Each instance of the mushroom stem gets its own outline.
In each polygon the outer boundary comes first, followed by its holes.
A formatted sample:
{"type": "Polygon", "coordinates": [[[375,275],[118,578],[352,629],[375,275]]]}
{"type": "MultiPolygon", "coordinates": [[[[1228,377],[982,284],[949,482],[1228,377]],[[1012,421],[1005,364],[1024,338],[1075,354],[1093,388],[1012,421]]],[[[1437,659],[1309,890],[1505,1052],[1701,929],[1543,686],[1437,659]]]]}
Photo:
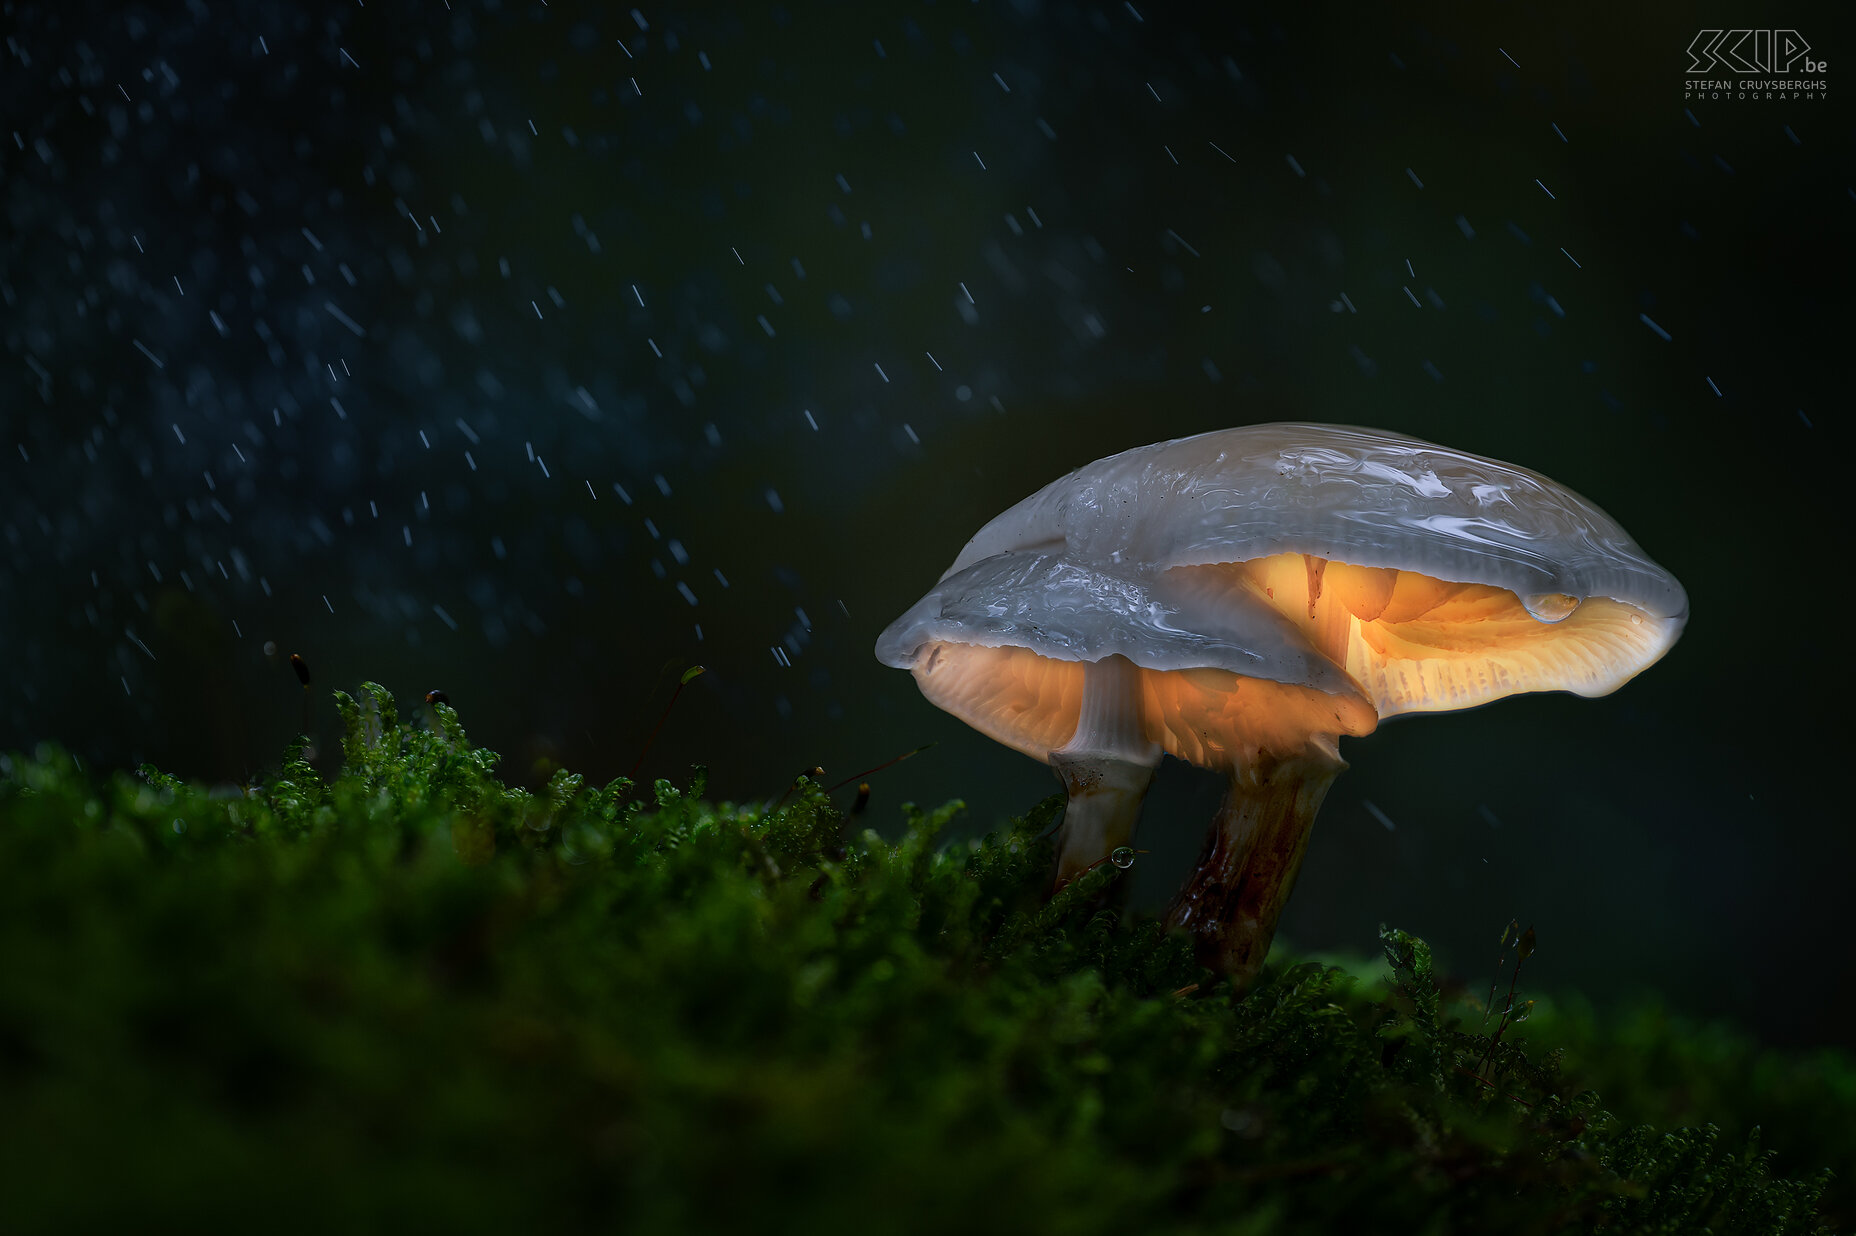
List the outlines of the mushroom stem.
{"type": "Polygon", "coordinates": [[[1261,969],[1269,951],[1279,917],[1299,873],[1313,821],[1332,782],[1346,766],[1331,740],[1323,736],[1310,743],[1303,751],[1287,756],[1260,755],[1255,761],[1231,768],[1227,795],[1213,823],[1194,874],[1173,901],[1167,916],[1168,925],[1183,928],[1193,936],[1199,964],[1229,977],[1235,989],[1244,990],[1261,969]]]}
{"type": "Polygon", "coordinates": [[[1162,754],[1160,746],[1145,737],[1142,718],[1143,694],[1141,670],[1127,657],[1116,654],[1085,665],[1083,696],[1076,731],[1070,742],[1050,753],[1050,762],[1069,798],[1057,837],[1058,859],[1053,890],[1061,889],[1082,872],[1102,861],[1131,840],[1144,798],[1162,754]]]}
{"type": "Polygon", "coordinates": [[[1053,893],[1130,842],[1144,797],[1154,774],[1154,765],[1109,758],[1069,757],[1053,751],[1052,763],[1069,796],[1064,818],[1057,837],[1058,857],[1053,893]]]}

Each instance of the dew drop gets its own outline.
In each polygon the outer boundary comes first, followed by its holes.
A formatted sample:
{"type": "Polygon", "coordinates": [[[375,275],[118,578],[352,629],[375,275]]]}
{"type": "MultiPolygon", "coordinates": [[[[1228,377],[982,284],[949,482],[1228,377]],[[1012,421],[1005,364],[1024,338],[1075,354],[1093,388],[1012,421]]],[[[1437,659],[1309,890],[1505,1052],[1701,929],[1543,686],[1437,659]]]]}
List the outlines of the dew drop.
{"type": "Polygon", "coordinates": [[[1524,606],[1535,619],[1545,623],[1558,623],[1570,616],[1580,605],[1582,599],[1563,593],[1540,593],[1521,597],[1524,606]]]}
{"type": "Polygon", "coordinates": [[[1132,867],[1135,861],[1135,852],[1131,847],[1123,846],[1115,849],[1110,856],[1112,863],[1118,868],[1126,870],[1132,867]]]}

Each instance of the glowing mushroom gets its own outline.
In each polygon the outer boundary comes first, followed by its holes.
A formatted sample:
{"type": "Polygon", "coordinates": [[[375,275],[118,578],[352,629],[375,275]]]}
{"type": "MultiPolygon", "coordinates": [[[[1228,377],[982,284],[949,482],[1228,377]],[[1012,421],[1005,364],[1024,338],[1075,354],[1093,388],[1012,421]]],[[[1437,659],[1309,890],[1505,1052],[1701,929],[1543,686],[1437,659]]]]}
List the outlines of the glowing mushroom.
{"type": "Polygon", "coordinates": [[[927,698],[995,739],[1054,766],[1070,797],[1059,839],[1058,885],[1127,842],[1161,753],[1225,771],[1229,787],[1199,863],[1168,915],[1196,937],[1201,961],[1245,984],[1261,967],[1323,796],[1342,768],[1337,737],[1366,735],[1386,716],[1469,707],[1523,691],[1562,690],[1593,697],[1613,691],[1659,658],[1678,638],[1688,610],[1683,589],[1596,506],[1536,473],[1399,435],[1338,426],[1283,424],[1229,430],[1130,450],[1068,474],[994,519],[971,540],[936,587],[883,633],[876,651],[884,663],[912,670],[927,698]]]}
{"type": "Polygon", "coordinates": [[[883,662],[912,670],[926,698],[992,738],[1051,765],[1070,796],[1059,843],[1058,887],[1129,841],[1147,788],[1163,753],[1214,766],[1234,761],[1245,767],[1302,753],[1312,742],[1331,753],[1334,735],[1369,733],[1376,723],[1370,700],[1341,668],[1315,651],[1293,622],[1259,599],[1162,573],[1081,564],[1058,553],[1005,551],[950,574],[883,633],[876,652],[883,662]]]}

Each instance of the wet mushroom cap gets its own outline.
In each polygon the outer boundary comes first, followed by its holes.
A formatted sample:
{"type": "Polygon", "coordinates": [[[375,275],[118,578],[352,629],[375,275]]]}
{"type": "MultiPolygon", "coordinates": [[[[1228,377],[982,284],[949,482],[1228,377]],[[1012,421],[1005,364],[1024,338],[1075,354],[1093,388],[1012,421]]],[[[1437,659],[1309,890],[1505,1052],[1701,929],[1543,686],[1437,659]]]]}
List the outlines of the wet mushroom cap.
{"type": "Polygon", "coordinates": [[[1270,605],[1362,686],[1380,716],[1467,707],[1524,691],[1564,690],[1594,697],[1614,690],[1660,657],[1676,640],[1687,617],[1687,599],[1679,584],[1597,506],[1536,472],[1396,434],[1344,426],[1276,424],[1227,430],[1137,448],[1093,463],[1054,482],[991,521],[966,545],[946,578],[1005,552],[1057,554],[1072,564],[1142,573],[1163,590],[1187,589],[1228,607],[1244,596],[1270,605]]]}
{"type": "Polygon", "coordinates": [[[1209,766],[1300,750],[1312,734],[1366,734],[1377,724],[1371,702],[1341,668],[1318,652],[1295,625],[1258,596],[1189,577],[1172,578],[1075,562],[1057,554],[1007,552],[972,564],[942,581],[883,633],[876,650],[881,661],[913,672],[926,698],[997,741],[1045,762],[1077,732],[1087,665],[1122,655],[1139,668],[1141,737],[1182,759],[1209,766]]]}

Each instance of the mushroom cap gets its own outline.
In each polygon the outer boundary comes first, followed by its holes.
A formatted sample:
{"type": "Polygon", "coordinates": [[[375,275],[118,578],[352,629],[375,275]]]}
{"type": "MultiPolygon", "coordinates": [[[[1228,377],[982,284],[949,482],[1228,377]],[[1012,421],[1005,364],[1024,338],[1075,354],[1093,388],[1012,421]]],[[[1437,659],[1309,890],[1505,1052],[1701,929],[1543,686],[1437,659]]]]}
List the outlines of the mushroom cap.
{"type": "Polygon", "coordinates": [[[1158,588],[1161,577],[1192,577],[1199,595],[1262,596],[1355,678],[1384,715],[1467,707],[1522,691],[1563,690],[1594,696],[1612,691],[1660,657],[1677,639],[1688,614],[1684,589],[1596,505],[1536,472],[1401,435],[1355,427],[1290,423],[1235,428],[1136,448],[1092,463],[1052,483],[989,522],[964,548],[942,581],[1007,552],[1057,555],[1077,570],[1124,570],[1158,588]],[[1338,583],[1323,610],[1321,568],[1331,564],[1338,583]],[[1305,585],[1284,590],[1298,558],[1306,564],[1305,585]]]}
{"type": "Polygon", "coordinates": [[[1216,767],[1264,750],[1286,753],[1304,748],[1312,734],[1369,733],[1377,723],[1370,701],[1342,668],[1318,652],[1294,623],[1248,592],[1233,593],[1220,581],[1079,563],[1056,554],[1007,551],[950,574],[881,634],[876,653],[883,663],[912,670],[928,699],[1005,745],[1046,762],[1076,731],[1083,695],[1085,665],[1119,653],[1141,669],[1143,738],[1190,762],[1216,767]]]}
{"type": "Polygon", "coordinates": [[[1136,448],[1097,461],[1053,482],[992,520],[967,543],[948,573],[1007,549],[1048,548],[1060,543],[1078,561],[1139,562],[1161,567],[1245,561],[1283,552],[1303,553],[1365,567],[1395,567],[1457,582],[1495,585],[1525,597],[1541,594],[1612,597],[1659,617],[1685,617],[1688,602],[1681,586],[1596,505],[1536,472],[1398,434],[1350,426],[1280,423],[1223,430],[1136,448]]]}

